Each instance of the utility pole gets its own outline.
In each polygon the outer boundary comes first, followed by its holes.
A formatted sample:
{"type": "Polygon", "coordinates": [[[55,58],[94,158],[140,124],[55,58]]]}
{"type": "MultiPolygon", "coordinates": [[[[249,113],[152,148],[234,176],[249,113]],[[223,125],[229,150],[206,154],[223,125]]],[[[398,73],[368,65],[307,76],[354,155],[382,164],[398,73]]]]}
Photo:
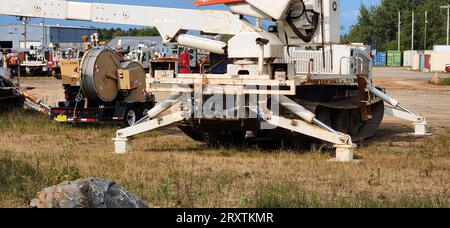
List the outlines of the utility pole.
{"type": "Polygon", "coordinates": [[[446,5],[448,6],[442,6],[439,8],[443,9],[447,9],[447,35],[446,33],[447,39],[447,45],[449,45],[449,41],[450,27],[450,4],[446,5]]]}
{"type": "Polygon", "coordinates": [[[401,13],[402,12],[398,11],[398,51],[402,50],[401,49],[401,13]]]}
{"type": "Polygon", "coordinates": [[[24,28],[24,47],[26,50],[27,46],[27,24],[26,17],[23,22],[24,28]]]}
{"type": "Polygon", "coordinates": [[[411,43],[411,50],[414,50],[414,43],[415,27],[415,13],[416,12],[412,11],[412,28],[411,43]]]}
{"type": "Polygon", "coordinates": [[[45,37],[45,20],[43,17],[42,22],[42,34],[41,45],[42,47],[46,46],[45,41],[46,40],[45,37]]]}
{"type": "Polygon", "coordinates": [[[20,17],[19,16],[18,21],[22,22],[22,23],[24,27],[24,31],[22,35],[24,36],[24,48],[27,48],[27,21],[30,19],[26,17],[20,17]]]}
{"type": "Polygon", "coordinates": [[[425,31],[424,36],[425,34],[424,43],[424,50],[427,50],[427,30],[428,20],[427,15],[428,17],[428,13],[429,12],[425,11],[425,31]]]}

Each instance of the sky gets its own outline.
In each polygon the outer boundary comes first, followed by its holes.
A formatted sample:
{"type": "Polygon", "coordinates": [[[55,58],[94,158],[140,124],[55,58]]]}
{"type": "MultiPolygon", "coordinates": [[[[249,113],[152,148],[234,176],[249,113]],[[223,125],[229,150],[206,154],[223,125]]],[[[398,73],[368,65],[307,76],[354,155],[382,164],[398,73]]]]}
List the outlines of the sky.
{"type": "MultiPolygon", "coordinates": [[[[196,8],[193,4],[194,0],[78,0],[76,1],[89,2],[96,2],[113,3],[124,4],[141,5],[150,6],[165,7],[188,8],[196,8]]],[[[341,0],[341,22],[344,27],[345,31],[347,31],[351,25],[356,23],[359,12],[358,10],[361,4],[362,3],[368,6],[379,4],[380,0],[341,0]]],[[[49,20],[45,23],[65,25],[79,25],[97,27],[103,28],[116,27],[121,27],[116,25],[110,25],[90,23],[83,22],[69,21],[65,21],[49,20]]],[[[15,17],[5,16],[0,16],[0,24],[14,23],[17,21],[15,17]]],[[[226,9],[226,6],[216,6],[208,8],[217,9],[226,9]]],[[[39,23],[41,21],[37,19],[31,21],[34,22],[39,23]]]]}

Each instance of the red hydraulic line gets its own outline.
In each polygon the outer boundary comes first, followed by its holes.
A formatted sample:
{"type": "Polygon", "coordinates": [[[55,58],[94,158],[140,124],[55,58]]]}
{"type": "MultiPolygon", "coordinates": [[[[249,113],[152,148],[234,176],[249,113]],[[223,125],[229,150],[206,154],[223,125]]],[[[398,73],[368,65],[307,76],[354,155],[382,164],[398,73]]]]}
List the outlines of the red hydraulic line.
{"type": "Polygon", "coordinates": [[[246,2],[244,1],[246,0],[196,0],[194,4],[196,6],[206,6],[210,5],[225,4],[242,3],[246,2]]]}

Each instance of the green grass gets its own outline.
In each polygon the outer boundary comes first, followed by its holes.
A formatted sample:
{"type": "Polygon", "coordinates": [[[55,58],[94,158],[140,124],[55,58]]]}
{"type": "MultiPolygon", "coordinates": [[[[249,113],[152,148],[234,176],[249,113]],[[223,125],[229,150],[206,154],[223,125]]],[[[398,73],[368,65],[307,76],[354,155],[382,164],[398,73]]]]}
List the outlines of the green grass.
{"type": "Polygon", "coordinates": [[[9,197],[15,199],[17,205],[24,206],[28,204],[32,198],[36,197],[36,193],[46,187],[61,183],[66,180],[75,180],[81,177],[78,168],[67,163],[62,162],[59,158],[46,158],[51,165],[41,165],[43,158],[34,158],[34,162],[29,161],[16,157],[9,151],[3,151],[0,151],[0,199],[3,200],[9,197]]]}
{"type": "Polygon", "coordinates": [[[432,82],[434,81],[429,80],[428,83],[429,84],[435,85],[438,84],[436,85],[450,86],[450,77],[446,77],[448,78],[444,78],[440,80],[439,84],[432,82]]]}
{"type": "Polygon", "coordinates": [[[402,195],[398,197],[389,199],[385,198],[382,194],[376,197],[364,192],[357,192],[341,197],[322,195],[315,193],[309,193],[301,191],[298,186],[284,185],[272,185],[259,190],[256,197],[248,202],[247,206],[259,208],[431,208],[446,208],[450,207],[450,200],[444,196],[439,197],[433,196],[428,196],[402,195]]]}
{"type": "Polygon", "coordinates": [[[450,78],[447,78],[443,79],[443,84],[447,86],[450,86],[450,78]]]}

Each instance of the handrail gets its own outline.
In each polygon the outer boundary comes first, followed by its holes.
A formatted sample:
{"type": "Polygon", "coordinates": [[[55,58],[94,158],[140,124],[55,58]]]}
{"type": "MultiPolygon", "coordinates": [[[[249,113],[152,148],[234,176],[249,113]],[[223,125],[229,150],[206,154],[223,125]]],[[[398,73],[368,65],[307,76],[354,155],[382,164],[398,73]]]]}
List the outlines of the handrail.
{"type": "MultiPolygon", "coordinates": [[[[344,59],[348,59],[353,61],[355,64],[356,60],[354,57],[347,56],[343,56],[345,57],[341,57],[340,62],[340,75],[342,75],[342,63],[344,59]]],[[[351,71],[347,72],[350,73],[350,72],[351,71]]]]}

